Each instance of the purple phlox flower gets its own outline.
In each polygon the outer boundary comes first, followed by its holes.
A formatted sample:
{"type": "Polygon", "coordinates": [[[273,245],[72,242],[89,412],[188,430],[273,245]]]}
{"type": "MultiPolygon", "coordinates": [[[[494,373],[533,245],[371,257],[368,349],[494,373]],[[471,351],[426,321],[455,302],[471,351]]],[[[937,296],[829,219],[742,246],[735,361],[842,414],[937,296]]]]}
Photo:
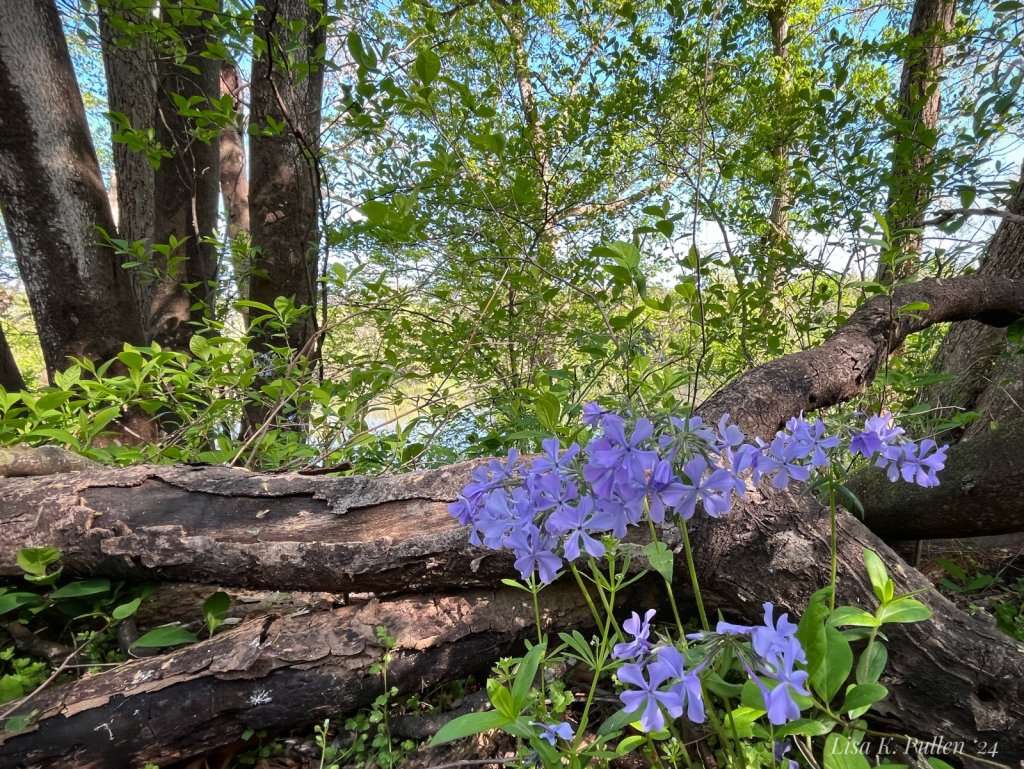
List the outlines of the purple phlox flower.
{"type": "Polygon", "coordinates": [[[545,453],[532,461],[531,470],[540,473],[553,472],[564,475],[570,472],[573,459],[580,450],[580,446],[576,443],[571,444],[562,454],[560,441],[556,436],[543,441],[542,446],[545,453]]]}
{"type": "Polygon", "coordinates": [[[703,723],[705,716],[701,682],[699,674],[709,660],[706,659],[688,672],[685,669],[683,655],[673,646],[659,648],[657,652],[657,663],[668,665],[670,676],[680,680],[670,687],[670,691],[676,694],[680,700],[680,713],[674,713],[670,710],[670,715],[677,717],[682,714],[682,709],[685,708],[687,717],[692,723],[703,723]]]}
{"type": "Polygon", "coordinates": [[[816,419],[812,424],[800,419],[793,432],[795,440],[800,443],[804,450],[810,449],[812,465],[822,468],[828,468],[829,462],[825,449],[835,448],[839,446],[840,442],[836,436],[826,436],[827,427],[822,420],[816,419]]]}
{"type": "Polygon", "coordinates": [[[785,755],[793,747],[792,739],[788,737],[782,742],[776,740],[774,744],[774,758],[776,763],[781,765],[784,760],[788,762],[787,769],[800,769],[797,761],[790,759],[785,759],[785,755]]]}
{"type": "Polygon", "coordinates": [[[809,692],[805,685],[809,675],[807,671],[794,669],[795,662],[806,660],[802,647],[796,637],[789,638],[787,650],[777,656],[774,670],[764,669],[765,674],[771,679],[778,682],[777,686],[770,690],[756,676],[755,679],[762,691],[770,722],[777,726],[798,719],[800,715],[800,708],[793,698],[793,693],[808,696],[809,692]]]}
{"type": "Polygon", "coordinates": [[[684,437],[695,437],[700,439],[711,445],[715,442],[715,432],[711,427],[706,425],[700,416],[689,416],[681,419],[674,417],[670,419],[670,423],[676,427],[684,437]]]}
{"type": "Polygon", "coordinates": [[[644,471],[651,469],[659,457],[656,451],[645,449],[644,446],[653,435],[653,426],[649,419],[643,418],[638,419],[631,435],[627,440],[625,433],[625,422],[620,418],[613,420],[606,416],[602,423],[605,435],[611,442],[611,448],[597,452],[592,455],[593,461],[598,465],[617,468],[615,479],[622,484],[627,484],[631,479],[642,479],[644,471]]]}
{"type": "Polygon", "coordinates": [[[728,447],[723,448],[720,454],[723,462],[723,467],[729,471],[731,478],[731,487],[742,499],[746,499],[746,481],[740,476],[743,472],[756,466],[757,459],[759,452],[757,448],[749,444],[742,444],[735,450],[728,447]]]}
{"type": "MultiPolygon", "coordinates": [[[[491,459],[486,467],[489,474],[491,482],[499,482],[512,479],[514,473],[522,470],[525,466],[523,462],[519,461],[519,453],[517,449],[513,448],[508,451],[506,464],[502,464],[500,460],[496,459],[491,459]]],[[[480,480],[478,476],[476,480],[480,480]]]]}
{"type": "Polygon", "coordinates": [[[731,473],[723,468],[716,468],[707,479],[703,477],[708,467],[706,460],[701,456],[696,456],[684,466],[684,472],[689,482],[682,482],[683,492],[677,507],[679,515],[686,521],[693,516],[698,499],[703,503],[704,509],[712,518],[728,512],[731,506],[726,496],[733,486],[731,473]]]}
{"type": "Polygon", "coordinates": [[[786,489],[790,480],[807,481],[810,477],[811,468],[807,465],[799,464],[801,460],[806,459],[813,449],[807,448],[795,440],[789,440],[783,435],[772,440],[770,449],[773,457],[778,463],[778,471],[773,480],[772,486],[777,489],[786,489]]]}
{"type": "Polygon", "coordinates": [[[717,453],[721,453],[726,449],[731,449],[740,445],[745,440],[745,436],[741,429],[737,426],[728,424],[730,417],[728,413],[722,415],[718,425],[718,431],[719,439],[715,441],[714,445],[717,453]]]}
{"type": "MultiPolygon", "coordinates": [[[[483,535],[483,545],[488,548],[496,550],[502,547],[506,534],[523,520],[515,508],[515,504],[510,505],[510,496],[502,489],[491,491],[475,521],[475,531],[483,535]]],[[[472,544],[480,544],[478,541],[472,544]]]]}
{"type": "Polygon", "coordinates": [[[549,474],[541,476],[534,493],[531,498],[533,504],[538,511],[561,510],[577,499],[578,491],[576,484],[571,481],[563,483],[561,478],[555,474],[549,474]]]}
{"type": "Polygon", "coordinates": [[[583,406],[582,411],[582,420],[585,425],[592,426],[596,426],[605,412],[596,401],[591,401],[583,406]]]}
{"type": "Polygon", "coordinates": [[[531,523],[520,529],[513,530],[505,539],[505,546],[514,550],[517,557],[514,565],[525,581],[536,569],[543,584],[549,584],[556,578],[558,570],[561,566],[561,559],[551,551],[555,543],[553,539],[539,530],[536,525],[531,523]]]}
{"type": "Polygon", "coordinates": [[[591,536],[589,532],[602,531],[594,523],[594,503],[591,497],[583,496],[576,507],[565,505],[561,507],[547,520],[546,527],[548,531],[564,537],[564,550],[566,559],[572,561],[579,557],[581,542],[587,553],[596,558],[605,555],[605,548],[603,543],[591,536]]]}
{"type": "Polygon", "coordinates": [[[889,445],[887,444],[882,446],[875,464],[876,467],[887,468],[887,476],[890,481],[894,483],[899,479],[900,471],[905,459],[904,448],[899,445],[889,445]]]}
{"type": "Polygon", "coordinates": [[[859,454],[867,458],[878,452],[895,441],[904,433],[903,429],[895,425],[893,415],[888,411],[866,419],[864,425],[865,430],[851,437],[850,448],[851,454],[855,456],[859,454]]]}
{"type": "Polygon", "coordinates": [[[447,506],[449,513],[452,517],[457,518],[460,525],[465,526],[470,524],[475,517],[478,508],[462,495],[457,495],[457,501],[447,506]]]}
{"type": "Polygon", "coordinates": [[[919,486],[926,487],[939,486],[939,481],[936,472],[944,468],[945,453],[949,446],[938,447],[933,439],[923,439],[919,446],[911,441],[904,444],[904,461],[901,469],[904,480],[908,482],[916,482],[919,486]],[[928,452],[934,449],[933,453],[929,457],[928,452]]]}
{"type": "Polygon", "coordinates": [[[529,722],[531,726],[539,727],[541,731],[539,738],[547,741],[550,745],[554,746],[558,738],[568,741],[572,740],[574,736],[574,732],[572,726],[565,722],[559,722],[551,724],[547,724],[540,722],[529,722]]]}
{"type": "Polygon", "coordinates": [[[617,675],[620,680],[638,688],[622,692],[619,697],[624,704],[626,713],[642,711],[640,719],[641,728],[646,732],[657,732],[662,730],[666,724],[662,705],[676,718],[682,711],[682,703],[678,694],[670,691],[663,691],[658,688],[670,677],[669,666],[663,663],[656,662],[646,667],[647,679],[645,679],[643,666],[639,664],[628,664],[619,669],[617,675]]]}
{"type": "Polygon", "coordinates": [[[601,437],[590,442],[586,448],[586,452],[590,458],[590,462],[584,467],[583,472],[585,478],[591,485],[595,494],[600,498],[611,498],[618,465],[605,465],[598,461],[597,456],[607,456],[609,452],[614,451],[612,444],[607,438],[601,437]]]}
{"type": "Polygon", "coordinates": [[[652,609],[647,611],[642,621],[636,612],[633,612],[631,618],[626,620],[623,624],[623,630],[634,636],[634,640],[629,642],[616,644],[612,652],[612,657],[616,659],[631,659],[642,658],[650,649],[652,645],[649,641],[650,631],[650,621],[655,615],[656,611],[652,609]]]}
{"type": "Polygon", "coordinates": [[[647,498],[650,519],[656,523],[660,523],[664,521],[666,507],[673,507],[679,503],[685,493],[686,489],[675,476],[670,462],[666,460],[658,460],[651,471],[643,477],[642,482],[638,482],[634,479],[632,486],[636,493],[635,497],[626,503],[626,508],[638,508],[642,514],[643,501],[647,498]]]}
{"type": "Polygon", "coordinates": [[[627,524],[636,525],[637,521],[633,521],[633,515],[626,511],[623,501],[616,496],[608,498],[596,497],[596,504],[599,512],[594,517],[591,523],[595,530],[610,531],[615,538],[625,537],[627,524]]]}
{"type": "Polygon", "coordinates": [[[773,619],[774,605],[767,601],[764,605],[764,625],[755,627],[751,631],[752,646],[760,658],[775,666],[778,655],[786,652],[789,648],[789,644],[797,629],[797,625],[788,621],[788,614],[782,614],[776,623],[773,619]]]}

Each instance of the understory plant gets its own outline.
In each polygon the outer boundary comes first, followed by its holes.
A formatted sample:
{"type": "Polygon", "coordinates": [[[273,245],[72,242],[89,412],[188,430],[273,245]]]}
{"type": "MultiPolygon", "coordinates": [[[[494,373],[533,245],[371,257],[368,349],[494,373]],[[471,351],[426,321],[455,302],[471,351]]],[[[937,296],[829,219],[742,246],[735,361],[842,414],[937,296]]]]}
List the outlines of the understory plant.
{"type": "Polygon", "coordinates": [[[878,681],[888,659],[883,625],[926,621],[932,612],[910,594],[897,595],[880,557],[864,549],[864,563],[878,602],[873,613],[851,606],[836,606],[836,493],[852,498],[841,482],[856,457],[885,468],[891,480],[934,486],[947,450],[930,440],[909,441],[888,412],[869,417],[833,436],[821,419],[794,418],[769,442],[748,438],[725,414],[715,429],[696,416],[615,414],[592,402],[583,408],[584,422],[595,431],[589,443],[563,446],[556,436],[543,441],[544,453],[527,464],[515,450],[472,471],[471,480],[449,511],[468,528],[472,545],[513,551],[523,581],[505,580],[532,595],[538,637],[521,660],[503,661],[486,687],[495,710],[456,718],[435,736],[434,745],[497,727],[520,739],[522,762],[579,768],[639,750],[658,769],[701,763],[693,744],[705,738],[721,767],[796,766],[801,756],[823,755],[824,767],[868,767],[858,746],[871,731],[862,715],[889,693],[878,681]],[[798,623],[765,602],[763,623],[743,626],[720,620],[712,629],[703,603],[687,526],[699,509],[714,519],[730,513],[734,499],[768,481],[781,490],[795,479],[826,499],[832,514],[831,582],[814,594],[798,623]],[[567,570],[575,578],[592,612],[596,634],[590,640],[578,631],[559,633],[557,645],[543,633],[539,594],[567,570]],[[626,588],[646,573],[632,567],[633,548],[622,541],[631,526],[647,527],[652,540],[641,549],[651,568],[663,577],[673,616],[666,624],[656,624],[656,609],[642,606],[620,625],[613,611],[626,588]],[[659,527],[678,526],[701,624],[698,632],[687,632],[673,595],[673,552],[659,538],[659,527]],[[564,719],[565,698],[548,698],[545,672],[561,662],[589,667],[592,682],[575,725],[564,719]],[[623,708],[592,727],[600,683],[611,679],[623,708]]]}

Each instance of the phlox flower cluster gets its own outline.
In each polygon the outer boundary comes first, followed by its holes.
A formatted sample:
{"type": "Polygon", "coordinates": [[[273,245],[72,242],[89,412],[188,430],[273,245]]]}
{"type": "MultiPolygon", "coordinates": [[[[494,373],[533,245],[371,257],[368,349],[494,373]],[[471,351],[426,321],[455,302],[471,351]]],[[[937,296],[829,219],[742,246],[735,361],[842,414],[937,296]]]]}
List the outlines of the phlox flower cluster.
{"type": "MultiPolygon", "coordinates": [[[[472,480],[449,510],[463,525],[471,526],[470,543],[492,549],[508,548],[516,554],[515,566],[526,580],[536,573],[545,585],[554,580],[565,561],[574,561],[585,553],[598,559],[605,554],[604,536],[624,537],[629,525],[639,525],[646,514],[655,524],[669,516],[689,521],[699,505],[712,518],[729,513],[736,495],[744,499],[749,476],[755,485],[769,475],[775,488],[785,489],[791,480],[807,481],[815,468],[824,471],[830,466],[829,451],[840,447],[838,437],[828,435],[823,421],[795,417],[767,444],[758,437],[752,442],[724,415],[715,429],[698,418],[659,418],[658,430],[650,419],[626,417],[604,411],[594,402],[583,408],[583,422],[596,429],[596,435],[583,448],[576,442],[564,448],[556,436],[542,442],[544,452],[528,465],[513,448],[503,461],[496,459],[471,471],[472,480]]],[[[924,440],[920,445],[901,439],[902,429],[890,427],[891,414],[866,419],[864,431],[854,436],[849,451],[869,457],[878,454],[877,465],[888,468],[890,478],[903,477],[924,486],[937,485],[936,471],[942,469],[945,447],[935,450],[934,441],[924,440]]]]}
{"type": "Polygon", "coordinates": [[[612,657],[631,660],[617,671],[618,678],[630,687],[620,695],[626,713],[638,713],[641,726],[645,731],[656,732],[664,728],[667,716],[677,718],[684,714],[693,723],[703,723],[705,715],[700,673],[729,640],[738,641],[737,635],[749,638],[750,649],[733,646],[748,674],[761,690],[770,722],[778,726],[800,717],[800,709],[793,695],[809,695],[806,687],[807,671],[794,669],[797,663],[806,664],[806,655],[795,634],[797,628],[784,613],[776,623],[773,618],[774,606],[765,602],[764,625],[742,626],[719,621],[715,633],[697,633],[687,637],[702,642],[709,653],[702,662],[687,669],[683,655],[673,646],[652,646],[649,640],[653,611],[648,612],[642,621],[636,613],[624,625],[625,631],[634,637],[634,641],[616,645],[612,657]],[[771,687],[763,679],[775,682],[771,687]]]}

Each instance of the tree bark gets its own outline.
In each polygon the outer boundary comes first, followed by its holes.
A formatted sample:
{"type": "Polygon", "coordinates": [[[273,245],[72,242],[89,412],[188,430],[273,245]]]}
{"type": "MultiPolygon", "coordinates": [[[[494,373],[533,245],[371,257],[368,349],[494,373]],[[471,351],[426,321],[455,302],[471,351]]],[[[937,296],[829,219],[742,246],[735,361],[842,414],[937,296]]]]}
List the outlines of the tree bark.
{"type": "Polygon", "coordinates": [[[1024,465],[1016,448],[1024,444],[1024,421],[1016,421],[950,448],[940,487],[928,489],[902,482],[890,483],[884,473],[873,469],[856,474],[847,486],[862,501],[865,510],[864,523],[876,534],[888,541],[975,537],[1024,531],[1024,465]]]}
{"type": "MultiPolygon", "coordinates": [[[[100,41],[107,86],[107,97],[109,110],[127,116],[133,129],[141,131],[153,130],[156,113],[156,54],[142,24],[152,17],[155,0],[109,0],[99,4],[100,41]]],[[[114,173],[116,181],[117,226],[119,237],[130,244],[147,240],[147,252],[152,253],[150,247],[154,238],[155,202],[155,172],[146,152],[133,150],[128,143],[113,141],[114,173]]],[[[136,268],[130,272],[146,339],[150,339],[149,314],[154,284],[136,268]]],[[[120,126],[112,120],[112,132],[116,134],[120,126]]]]}
{"type": "Polygon", "coordinates": [[[142,325],[129,277],[112,249],[100,244],[96,226],[114,236],[115,229],[62,25],[53,0],[29,0],[0,3],[0,159],[0,205],[37,326],[48,375],[67,368],[68,356],[100,361],[115,357],[125,343],[143,343],[142,325]]]}
{"type": "MultiPolygon", "coordinates": [[[[318,161],[324,69],[318,48],[325,43],[325,27],[321,25],[321,15],[304,0],[269,0],[254,16],[256,34],[261,43],[253,58],[250,85],[250,121],[260,131],[250,136],[251,186],[251,243],[262,250],[256,254],[249,280],[249,299],[272,307],[277,297],[294,297],[295,307],[316,307],[318,260],[318,223],[320,196],[320,174],[318,161]],[[287,24],[302,21],[302,30],[294,34],[287,24]],[[272,129],[270,120],[285,127],[279,132],[272,129]],[[304,77],[297,77],[297,68],[303,68],[304,77]]],[[[286,330],[287,343],[294,351],[302,350],[317,328],[315,309],[309,310],[286,330]]],[[[282,345],[269,327],[252,329],[257,349],[282,345]]]]}
{"type": "MultiPolygon", "coordinates": [[[[1019,354],[1019,345],[1010,345],[1003,330],[974,322],[966,322],[952,327],[940,346],[933,365],[934,372],[952,375],[952,379],[934,386],[923,394],[922,399],[937,407],[953,407],[978,412],[981,416],[963,430],[948,437],[952,440],[973,438],[988,431],[992,423],[1004,424],[1024,417],[1024,355],[1019,354]]],[[[977,274],[985,276],[1024,280],[1024,224],[1003,219],[987,246],[977,274]]],[[[1024,215],[1024,167],[1022,175],[1008,204],[1009,211],[1024,215]]]]}
{"type": "MultiPolygon", "coordinates": [[[[930,202],[933,186],[931,164],[936,143],[941,104],[940,82],[945,63],[945,45],[956,15],[956,3],[951,0],[915,0],[907,38],[897,106],[898,121],[894,134],[890,190],[887,207],[887,222],[891,232],[903,229],[923,227],[924,215],[930,202]]],[[[883,263],[878,266],[877,281],[888,283],[895,282],[916,272],[923,243],[923,234],[902,236],[896,243],[900,257],[910,257],[896,266],[894,275],[891,266],[883,263]]]]}
{"type": "MultiPolygon", "coordinates": [[[[385,479],[253,475],[222,468],[141,468],[0,482],[0,574],[15,574],[15,553],[19,547],[53,545],[65,551],[65,574],[143,575],[204,581],[213,577],[250,586],[388,592],[493,584],[511,572],[510,554],[476,550],[445,509],[466,481],[471,462],[437,470],[385,479]]],[[[884,357],[910,334],[931,324],[973,318],[1003,326],[1024,313],[1024,283],[973,276],[946,281],[928,280],[896,288],[894,306],[928,301],[930,310],[890,321],[888,296],[868,301],[822,346],[767,363],[745,374],[697,409],[704,420],[715,421],[727,411],[748,435],[771,436],[790,415],[843,402],[867,388],[884,357]]],[[[983,620],[963,614],[933,589],[918,597],[936,614],[929,622],[887,629],[890,640],[887,713],[895,729],[916,736],[1000,742],[1001,757],[1024,757],[1024,648],[983,620]]],[[[698,516],[689,523],[702,587],[712,606],[748,618],[759,617],[763,600],[799,614],[813,591],[828,583],[829,513],[812,500],[769,488],[754,492],[724,521],[698,516]]],[[[863,569],[862,548],[875,549],[886,565],[898,592],[932,588],[924,576],[912,569],[856,519],[839,510],[839,603],[872,607],[875,601],[863,569]]],[[[660,536],[677,554],[676,574],[686,575],[679,531],[662,526],[660,536]]]]}
{"type": "Polygon", "coordinates": [[[25,388],[25,384],[12,352],[8,344],[2,328],[0,326],[0,387],[9,392],[17,392],[25,388]]]}
{"type": "MultiPolygon", "coordinates": [[[[235,126],[231,125],[221,130],[219,139],[220,143],[220,177],[221,191],[226,214],[229,239],[234,240],[241,234],[249,232],[250,226],[249,203],[249,188],[246,164],[245,148],[241,134],[235,126]]],[[[221,95],[230,95],[233,101],[235,111],[241,114],[241,94],[243,87],[237,65],[226,60],[221,63],[220,78],[221,95]]]]}
{"type": "MultiPolygon", "coordinates": [[[[201,124],[198,119],[183,114],[173,97],[200,98],[198,109],[208,108],[207,102],[220,98],[220,66],[217,61],[204,57],[211,32],[200,23],[192,25],[178,24],[175,28],[186,51],[184,62],[180,66],[171,51],[162,52],[157,66],[156,139],[174,155],[163,159],[155,174],[155,244],[169,244],[172,237],[185,242],[171,251],[171,258],[184,258],[168,271],[168,260],[155,252],[154,263],[163,276],[154,285],[149,321],[153,340],[165,348],[186,351],[197,324],[212,313],[215,299],[218,267],[215,245],[204,241],[215,233],[219,208],[219,149],[217,131],[201,124]]],[[[171,22],[169,2],[165,1],[162,13],[166,21],[171,22]]]]}
{"type": "MultiPolygon", "coordinates": [[[[145,658],[40,694],[23,707],[39,712],[28,729],[18,734],[0,733],[0,767],[136,767],[151,763],[164,766],[241,741],[245,729],[285,729],[367,706],[384,691],[381,675],[371,672],[371,666],[382,662],[384,652],[375,630],[381,626],[398,639],[388,669],[388,681],[404,694],[473,674],[485,674],[493,660],[512,651],[515,639],[535,631],[531,597],[519,590],[504,588],[494,591],[475,591],[453,596],[429,596],[351,606],[312,615],[254,620],[216,637],[157,658],[145,658]]],[[[592,620],[588,605],[573,585],[545,589],[543,622],[550,631],[585,625],[592,620]]]]}

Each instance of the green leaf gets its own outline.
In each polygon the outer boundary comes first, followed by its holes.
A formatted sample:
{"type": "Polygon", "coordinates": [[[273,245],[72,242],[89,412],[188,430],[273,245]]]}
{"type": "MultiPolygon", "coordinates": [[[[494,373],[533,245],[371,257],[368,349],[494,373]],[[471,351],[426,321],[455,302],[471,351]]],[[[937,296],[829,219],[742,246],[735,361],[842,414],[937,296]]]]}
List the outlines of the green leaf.
{"type": "Polygon", "coordinates": [[[704,680],[704,684],[709,691],[721,697],[735,698],[741,695],[743,688],[742,684],[732,684],[727,682],[716,672],[711,672],[704,680]]]}
{"type": "Polygon", "coordinates": [[[846,606],[844,607],[838,607],[830,616],[828,620],[828,625],[834,627],[850,626],[873,627],[878,627],[880,623],[875,616],[855,607],[846,606]]]}
{"type": "Polygon", "coordinates": [[[1007,338],[1010,343],[1015,344],[1024,344],[1024,318],[1019,318],[1008,326],[1007,331],[1007,338]]]}
{"type": "Polygon", "coordinates": [[[852,651],[848,642],[838,630],[832,627],[826,626],[825,631],[826,641],[824,659],[819,669],[810,678],[811,684],[825,703],[829,703],[841,689],[852,669],[853,663],[852,651]]]}
{"type": "Polygon", "coordinates": [[[665,544],[657,540],[649,543],[643,547],[641,552],[648,558],[651,568],[658,572],[670,584],[672,580],[674,560],[672,552],[665,544]]]}
{"type": "Polygon", "coordinates": [[[199,642],[198,638],[190,632],[180,627],[162,627],[148,632],[134,642],[133,646],[148,648],[174,646],[199,642]]]}
{"type": "Polygon", "coordinates": [[[552,392],[546,392],[536,399],[535,406],[535,413],[538,421],[545,430],[553,432],[558,428],[561,411],[561,405],[557,397],[552,392]]]}
{"type": "Polygon", "coordinates": [[[783,726],[775,728],[774,734],[777,739],[793,735],[809,736],[813,737],[827,734],[834,728],[835,724],[812,719],[800,718],[783,726]]]}
{"type": "Polygon", "coordinates": [[[487,693],[492,704],[498,712],[503,714],[510,721],[512,721],[519,715],[513,706],[512,698],[507,688],[495,679],[487,679],[487,693]]]}
{"type": "Polygon", "coordinates": [[[35,710],[29,713],[12,717],[5,723],[5,732],[12,733],[18,732],[28,727],[32,718],[39,712],[35,710]]]}
{"type": "Polygon", "coordinates": [[[887,647],[876,639],[870,646],[865,648],[858,661],[855,678],[858,684],[876,683],[887,663],[887,647]]]}
{"type": "Polygon", "coordinates": [[[471,713],[455,719],[441,728],[429,743],[432,747],[493,729],[503,727],[512,721],[497,711],[490,711],[481,713],[471,713]]]}
{"type": "Polygon", "coordinates": [[[830,612],[827,602],[832,592],[832,587],[828,586],[814,593],[811,597],[809,603],[800,620],[796,634],[804,650],[808,660],[808,672],[813,676],[823,663],[826,649],[825,622],[830,612]]]}
{"type": "Polygon", "coordinates": [[[847,693],[841,712],[849,713],[869,706],[881,700],[887,696],[888,692],[887,688],[877,683],[866,683],[854,685],[847,693]]]}
{"type": "Polygon", "coordinates": [[[428,86],[435,80],[439,73],[441,68],[441,63],[439,57],[431,51],[427,50],[422,52],[418,55],[414,65],[414,75],[421,81],[424,86],[428,86]]]}
{"type": "Polygon", "coordinates": [[[56,600],[72,598],[77,598],[107,592],[110,588],[110,582],[106,579],[91,579],[71,583],[55,591],[49,596],[51,600],[56,600]]]}
{"type": "Polygon", "coordinates": [[[882,600],[884,586],[888,580],[887,572],[883,562],[877,554],[870,550],[865,548],[863,552],[864,561],[868,575],[874,590],[879,599],[882,600]]]}
{"type": "Polygon", "coordinates": [[[632,723],[639,720],[641,713],[637,711],[627,712],[624,710],[619,710],[601,724],[597,732],[598,736],[606,736],[624,729],[632,723]]]}
{"type": "Polygon", "coordinates": [[[20,698],[24,695],[24,690],[18,677],[10,675],[5,675],[0,678],[0,704],[6,703],[20,698]]]}
{"type": "Polygon", "coordinates": [[[15,609],[27,606],[35,606],[45,604],[46,600],[41,596],[34,593],[18,592],[0,594],[0,615],[4,614],[15,609]]]}
{"type": "Polygon", "coordinates": [[[139,608],[142,599],[140,597],[128,603],[115,607],[112,613],[113,618],[117,620],[122,620],[132,615],[139,608]]]}
{"type": "Polygon", "coordinates": [[[919,601],[908,598],[898,598],[892,603],[881,608],[878,612],[878,619],[882,622],[907,623],[924,621],[932,617],[932,611],[919,601]]]}
{"type": "Polygon", "coordinates": [[[861,754],[857,746],[845,737],[834,732],[827,738],[823,753],[824,769],[870,769],[870,765],[866,757],[861,754]]]}
{"type": "Polygon", "coordinates": [[[520,664],[516,673],[512,688],[511,698],[512,712],[517,716],[525,707],[528,701],[529,693],[536,677],[538,668],[545,652],[546,644],[538,643],[531,648],[520,664]]]}
{"type": "Polygon", "coordinates": [[[18,566],[27,573],[37,576],[43,576],[48,565],[59,560],[61,556],[61,552],[58,548],[50,547],[40,548],[22,548],[17,554],[16,558],[18,566]]]}
{"type": "Polygon", "coordinates": [[[630,752],[646,742],[646,738],[639,735],[633,735],[623,739],[619,742],[615,752],[616,756],[622,756],[630,752]]]}
{"type": "Polygon", "coordinates": [[[726,714],[725,722],[728,734],[732,734],[733,727],[740,738],[752,736],[752,724],[766,712],[762,709],[741,706],[733,709],[731,714],[726,714]]]}
{"type": "Polygon", "coordinates": [[[958,565],[946,558],[942,557],[936,557],[935,562],[941,566],[946,572],[961,582],[966,582],[966,572],[958,565]]]}
{"type": "Polygon", "coordinates": [[[227,593],[221,591],[217,591],[209,596],[203,604],[203,616],[210,635],[212,636],[215,630],[224,619],[230,606],[231,600],[227,593]]]}

